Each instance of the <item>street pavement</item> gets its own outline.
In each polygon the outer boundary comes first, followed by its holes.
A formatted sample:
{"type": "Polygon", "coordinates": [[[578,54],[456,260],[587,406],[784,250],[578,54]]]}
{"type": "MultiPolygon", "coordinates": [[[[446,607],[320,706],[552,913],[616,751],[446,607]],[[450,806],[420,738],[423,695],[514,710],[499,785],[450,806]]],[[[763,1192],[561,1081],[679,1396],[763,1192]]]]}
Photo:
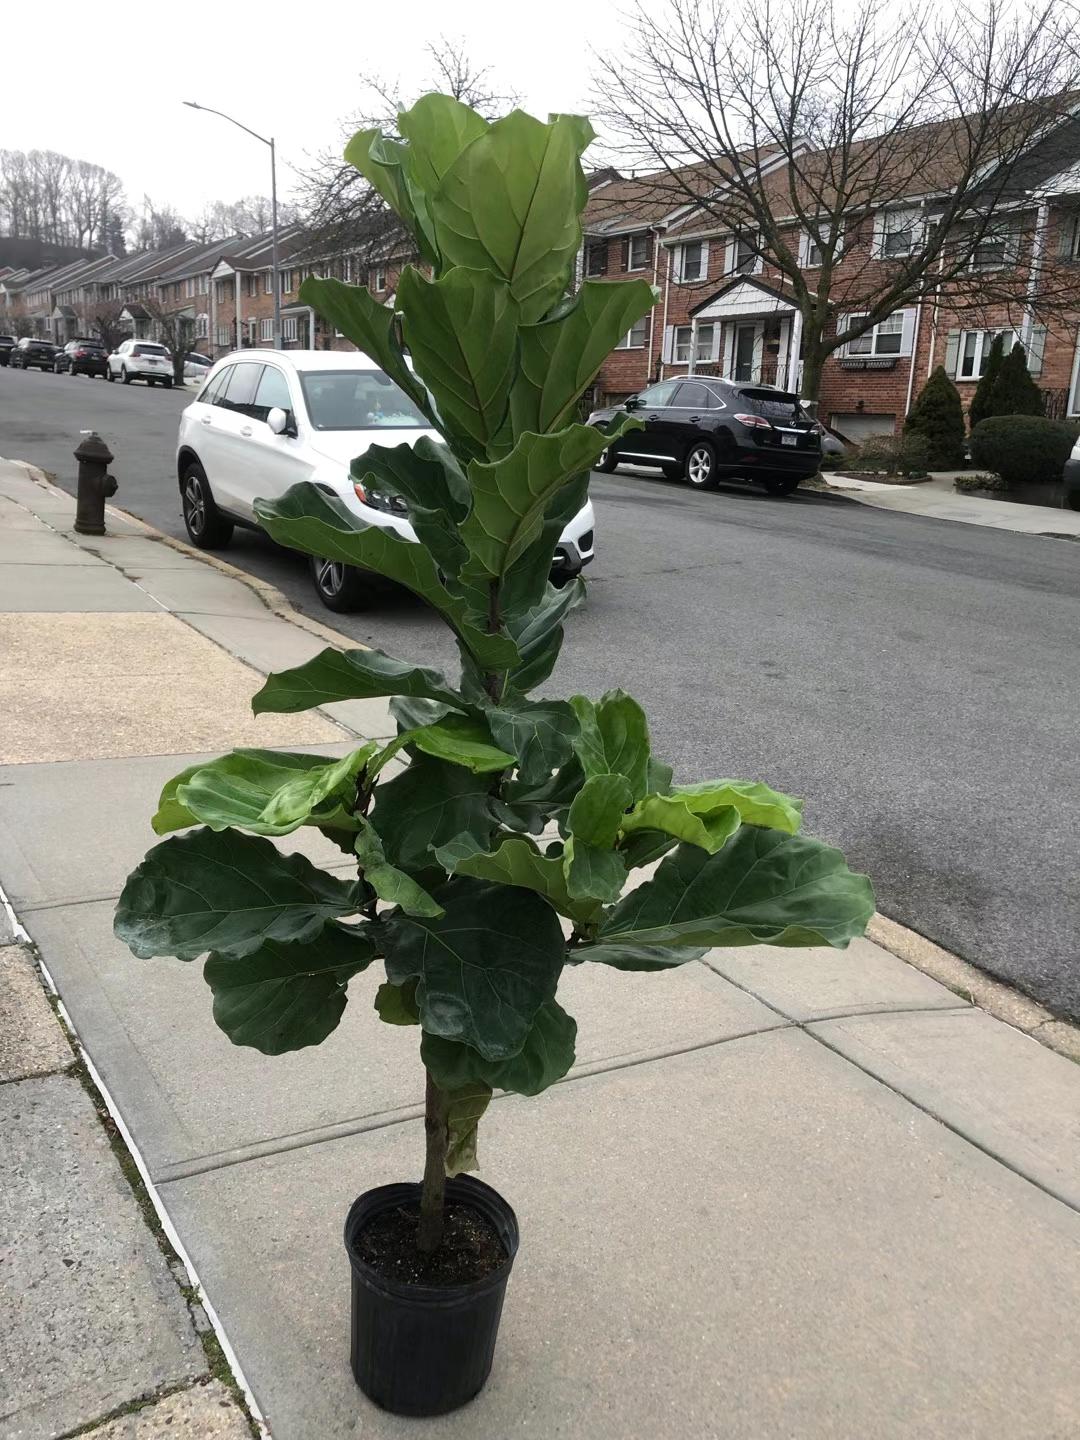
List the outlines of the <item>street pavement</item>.
{"type": "MultiPolygon", "coordinates": [[[[807,825],[873,877],[882,911],[1036,997],[1060,1015],[1080,1020],[1080,895],[1075,873],[1080,827],[1080,774],[1074,762],[1080,678],[1080,554],[1072,543],[893,512],[811,493],[780,502],[732,487],[706,495],[657,479],[623,473],[594,479],[598,550],[587,605],[571,617],[565,654],[551,685],[564,693],[622,685],[639,697],[650,715],[656,749],[674,762],[679,780],[721,775],[757,777],[806,798],[807,825]]],[[[0,370],[0,455],[31,460],[73,491],[78,430],[93,424],[114,448],[119,505],[173,535],[183,535],[172,463],[177,414],[191,396],[79,379],[0,370]]],[[[255,534],[240,532],[225,558],[278,586],[299,607],[356,639],[421,662],[454,665],[444,630],[409,596],[382,594],[361,616],[329,617],[312,595],[304,561],[255,534]]]]}
{"type": "MultiPolygon", "coordinates": [[[[481,1127],[481,1172],[515,1207],[522,1229],[490,1384],[472,1405],[423,1426],[433,1440],[783,1440],[1074,1440],[1080,1403],[1075,1341],[1080,1315],[1080,1067],[868,940],[844,950],[725,949],[658,975],[628,975],[603,966],[566,967],[558,996],[579,1022],[576,1063],[567,1078],[533,1101],[497,1095],[481,1127]]],[[[0,881],[45,965],[276,1440],[406,1440],[418,1428],[365,1402],[348,1369],[348,1271],[341,1220],[359,1191],[419,1174],[424,1149],[416,1032],[375,1023],[376,968],[353,980],[343,1020],[323,1046],[272,1058],[232,1045],[215,1027],[199,964],[135,959],[112,935],[112,911],[125,874],[154,840],[147,821],[162,781],[225,742],[343,752],[392,726],[384,701],[348,702],[293,716],[252,716],[247,701],[265,669],[299,663],[329,640],[297,615],[275,615],[248,585],[110,515],[107,537],[73,536],[71,499],[0,463],[0,881]]],[[[0,1233],[16,1237],[0,1273],[7,1326],[0,1375],[1,1440],[69,1436],[138,1384],[157,1403],[91,1434],[97,1440],[232,1436],[224,1409],[211,1428],[201,1352],[101,1147],[55,1050],[18,1009],[0,1004],[0,1141],[16,1159],[0,1199],[0,1233]],[[30,1063],[4,1071],[12,1039],[30,1063]]],[[[280,841],[342,871],[348,862],[316,832],[280,841]]],[[[21,992],[30,1004],[36,978],[23,967],[21,992]]]]}

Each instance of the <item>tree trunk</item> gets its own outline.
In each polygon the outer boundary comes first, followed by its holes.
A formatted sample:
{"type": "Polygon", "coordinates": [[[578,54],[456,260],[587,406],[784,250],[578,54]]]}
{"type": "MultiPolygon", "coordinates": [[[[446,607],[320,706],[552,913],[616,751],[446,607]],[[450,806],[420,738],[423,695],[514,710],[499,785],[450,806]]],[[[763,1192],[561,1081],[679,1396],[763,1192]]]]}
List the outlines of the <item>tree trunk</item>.
{"type": "Polygon", "coordinates": [[[823,362],[824,358],[816,346],[811,344],[806,347],[804,356],[800,394],[807,408],[816,416],[819,402],[823,362]]]}
{"type": "Polygon", "coordinates": [[[430,1072],[426,1072],[425,1115],[426,1159],[420,1208],[420,1219],[417,1236],[417,1249],[430,1253],[438,1248],[443,1236],[447,1152],[448,1146],[447,1098],[434,1082],[430,1072]]]}

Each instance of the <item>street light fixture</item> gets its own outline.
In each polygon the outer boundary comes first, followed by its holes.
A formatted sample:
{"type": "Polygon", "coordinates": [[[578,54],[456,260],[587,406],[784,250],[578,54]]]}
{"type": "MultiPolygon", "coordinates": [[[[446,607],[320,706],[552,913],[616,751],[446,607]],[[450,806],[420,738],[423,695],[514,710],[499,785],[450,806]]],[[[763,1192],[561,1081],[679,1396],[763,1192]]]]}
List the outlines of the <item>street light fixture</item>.
{"type": "Polygon", "coordinates": [[[184,101],[185,106],[216,115],[225,119],[269,147],[271,163],[271,184],[272,278],[274,309],[274,349],[281,349],[282,344],[280,308],[280,285],[279,266],[275,139],[262,136],[226,113],[191,101],[184,101]]]}

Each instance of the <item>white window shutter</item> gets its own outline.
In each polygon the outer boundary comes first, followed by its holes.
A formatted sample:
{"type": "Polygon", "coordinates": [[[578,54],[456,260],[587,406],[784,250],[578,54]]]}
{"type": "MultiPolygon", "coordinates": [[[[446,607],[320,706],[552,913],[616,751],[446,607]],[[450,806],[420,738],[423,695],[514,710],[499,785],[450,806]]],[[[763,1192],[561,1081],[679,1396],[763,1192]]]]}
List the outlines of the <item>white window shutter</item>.
{"type": "Polygon", "coordinates": [[[757,251],[752,272],[754,274],[758,274],[762,273],[764,268],[763,239],[760,233],[755,236],[755,243],[757,251]]]}
{"type": "Polygon", "coordinates": [[[701,269],[700,278],[703,282],[708,276],[709,243],[706,241],[701,241],[701,269]]]}
{"type": "Polygon", "coordinates": [[[902,311],[903,325],[900,352],[901,356],[911,356],[913,349],[917,310],[913,308],[902,311]]]}
{"type": "Polygon", "coordinates": [[[737,243],[736,238],[733,234],[725,243],[724,275],[729,275],[734,274],[736,261],[737,249],[737,243]]]}
{"type": "Polygon", "coordinates": [[[873,218],[873,236],[871,253],[878,258],[883,254],[885,230],[885,211],[877,211],[873,218]]]}
{"type": "MultiPolygon", "coordinates": [[[[837,316],[836,327],[836,333],[841,335],[847,328],[853,316],[846,314],[841,314],[837,316]]],[[[837,352],[842,356],[848,354],[848,346],[846,342],[837,352]]]]}
{"type": "Polygon", "coordinates": [[[952,378],[956,378],[958,366],[961,333],[959,329],[949,331],[946,338],[945,359],[945,372],[952,378]]]}
{"type": "Polygon", "coordinates": [[[1027,351],[1027,363],[1030,374],[1034,377],[1040,375],[1042,371],[1046,332],[1046,326],[1034,326],[1031,331],[1030,339],[1027,351]]]}
{"type": "Polygon", "coordinates": [[[664,364],[672,364],[674,343],[674,326],[669,325],[665,327],[663,337],[662,353],[661,358],[664,364]]]}

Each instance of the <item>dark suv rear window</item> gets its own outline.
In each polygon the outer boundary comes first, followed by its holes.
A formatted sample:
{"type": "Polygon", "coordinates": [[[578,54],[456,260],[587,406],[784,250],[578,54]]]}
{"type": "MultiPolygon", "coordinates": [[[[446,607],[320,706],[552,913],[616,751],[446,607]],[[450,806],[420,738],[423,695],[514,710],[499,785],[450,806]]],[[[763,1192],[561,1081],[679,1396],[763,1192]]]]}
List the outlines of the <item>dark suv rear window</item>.
{"type": "Polygon", "coordinates": [[[750,412],[771,420],[804,421],[810,419],[801,408],[799,399],[796,395],[765,389],[741,389],[739,393],[740,403],[745,403],[750,412]]]}
{"type": "Polygon", "coordinates": [[[135,346],[132,353],[136,356],[164,356],[168,353],[164,346],[153,344],[141,344],[135,346]]]}

